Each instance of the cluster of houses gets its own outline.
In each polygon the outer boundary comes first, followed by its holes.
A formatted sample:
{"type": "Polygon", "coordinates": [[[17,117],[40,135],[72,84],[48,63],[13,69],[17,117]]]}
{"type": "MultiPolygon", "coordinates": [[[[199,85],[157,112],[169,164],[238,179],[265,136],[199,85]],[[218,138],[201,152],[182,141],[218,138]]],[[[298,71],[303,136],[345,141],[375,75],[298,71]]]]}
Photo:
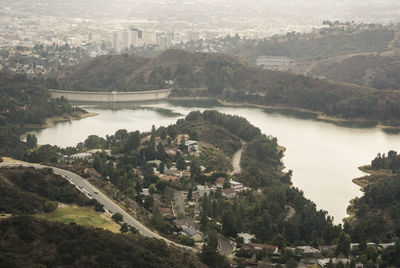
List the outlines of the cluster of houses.
{"type": "MultiPolygon", "coordinates": [[[[309,246],[286,247],[286,250],[292,251],[295,255],[297,254],[302,257],[302,258],[297,267],[315,267],[317,266],[322,268],[329,267],[333,264],[334,265],[342,264],[346,266],[350,264],[351,260],[350,258],[340,258],[335,256],[337,245],[325,245],[318,248],[319,249],[309,246]]],[[[252,257],[247,260],[248,266],[267,267],[273,267],[273,263],[266,263],[262,261],[258,262],[256,260],[256,255],[257,251],[267,251],[272,262],[280,257],[282,253],[276,245],[260,244],[252,242],[255,237],[253,234],[243,233],[239,233],[238,236],[242,239],[243,243],[241,249],[246,250],[252,257]]],[[[379,244],[373,243],[367,243],[367,247],[372,247],[378,250],[378,251],[396,245],[393,241],[392,243],[379,244]]],[[[360,243],[350,243],[350,251],[353,252],[357,251],[360,243]]],[[[361,263],[356,263],[356,268],[362,268],[365,266],[361,263]]]]}
{"type": "Polygon", "coordinates": [[[61,157],[62,162],[71,163],[77,160],[84,160],[89,161],[93,159],[95,154],[98,153],[104,153],[110,156],[111,156],[111,150],[95,149],[93,149],[88,151],[70,155],[65,155],[61,157]]]}

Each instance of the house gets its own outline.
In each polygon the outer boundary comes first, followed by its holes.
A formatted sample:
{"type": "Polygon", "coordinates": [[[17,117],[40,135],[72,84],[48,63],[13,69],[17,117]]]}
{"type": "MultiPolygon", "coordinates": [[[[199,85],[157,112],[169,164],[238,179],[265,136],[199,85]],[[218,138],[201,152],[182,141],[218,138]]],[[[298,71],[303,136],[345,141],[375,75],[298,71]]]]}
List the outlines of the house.
{"type": "Polygon", "coordinates": [[[238,237],[242,237],[244,242],[245,245],[246,243],[246,245],[250,243],[252,238],[253,240],[255,237],[255,235],[247,233],[238,233],[238,235],[237,233],[238,237]]]}
{"type": "Polygon", "coordinates": [[[176,155],[176,154],[178,150],[177,148],[165,148],[165,152],[169,155],[174,155],[172,156],[176,155]]]}
{"type": "Polygon", "coordinates": [[[385,249],[391,246],[395,246],[395,242],[393,242],[389,243],[379,244],[379,246],[383,248],[384,249],[385,249]]]}
{"type": "Polygon", "coordinates": [[[88,160],[92,158],[93,158],[93,154],[89,153],[76,153],[78,154],[74,154],[69,157],[73,160],[81,159],[84,160],[88,160]]]}
{"type": "Polygon", "coordinates": [[[188,151],[189,153],[193,153],[198,151],[199,147],[198,142],[199,141],[189,140],[185,142],[186,147],[187,145],[188,151]]]}
{"type": "Polygon", "coordinates": [[[175,215],[174,217],[173,211],[169,208],[161,208],[161,213],[166,220],[172,221],[176,219],[175,215]]]}
{"type": "Polygon", "coordinates": [[[164,208],[164,207],[159,210],[161,210],[161,214],[164,216],[169,215],[167,214],[172,214],[173,213],[171,209],[169,208],[164,208]]]}
{"type": "Polygon", "coordinates": [[[272,255],[280,255],[280,252],[278,247],[274,245],[264,244],[252,243],[247,244],[254,249],[255,251],[261,250],[265,250],[272,255]]]}
{"type": "Polygon", "coordinates": [[[229,188],[228,189],[224,189],[222,192],[222,196],[228,199],[229,199],[233,198],[236,194],[236,193],[235,189],[229,188]]]}
{"type": "Polygon", "coordinates": [[[350,243],[350,249],[351,251],[358,250],[359,246],[359,243],[350,243]]]}
{"type": "Polygon", "coordinates": [[[172,168],[165,168],[164,170],[164,174],[167,175],[179,177],[182,177],[183,173],[175,167],[170,167],[172,168]]]}
{"type": "Polygon", "coordinates": [[[159,176],[161,180],[167,181],[171,182],[179,179],[179,177],[173,176],[163,175],[159,174],[161,175],[159,176]]]}
{"type": "Polygon", "coordinates": [[[244,187],[242,183],[238,182],[235,181],[231,179],[229,182],[230,184],[230,188],[235,189],[242,189],[244,187]]]}
{"type": "Polygon", "coordinates": [[[148,188],[144,188],[143,187],[142,192],[144,196],[149,196],[150,195],[149,190],[148,188]]]}
{"type": "Polygon", "coordinates": [[[216,180],[215,184],[217,188],[223,188],[225,182],[225,178],[223,177],[218,177],[216,180]]]}
{"type": "Polygon", "coordinates": [[[320,246],[319,249],[321,253],[325,256],[334,256],[336,251],[337,245],[326,245],[324,246],[320,246]]]}
{"type": "Polygon", "coordinates": [[[208,186],[196,185],[196,188],[199,195],[199,197],[201,197],[206,194],[208,195],[210,192],[210,188],[206,187],[208,186]]]}
{"type": "Polygon", "coordinates": [[[300,250],[306,257],[313,257],[321,254],[320,250],[317,249],[309,246],[297,246],[296,248],[300,250]]]}
{"type": "Polygon", "coordinates": [[[203,234],[199,231],[195,229],[193,229],[189,227],[186,227],[182,229],[182,233],[192,238],[195,242],[199,242],[203,241],[203,234]]]}
{"type": "Polygon", "coordinates": [[[173,221],[174,225],[179,228],[183,228],[187,227],[187,223],[186,220],[182,219],[176,219],[174,220],[173,221]]]}
{"type": "Polygon", "coordinates": [[[318,263],[322,268],[327,267],[328,267],[328,264],[331,263],[335,265],[341,263],[345,265],[350,263],[350,260],[346,258],[327,258],[323,259],[318,259],[318,263]]]}
{"type": "Polygon", "coordinates": [[[160,160],[153,160],[146,162],[149,164],[153,164],[157,166],[158,168],[159,166],[160,165],[162,161],[160,160]]]}

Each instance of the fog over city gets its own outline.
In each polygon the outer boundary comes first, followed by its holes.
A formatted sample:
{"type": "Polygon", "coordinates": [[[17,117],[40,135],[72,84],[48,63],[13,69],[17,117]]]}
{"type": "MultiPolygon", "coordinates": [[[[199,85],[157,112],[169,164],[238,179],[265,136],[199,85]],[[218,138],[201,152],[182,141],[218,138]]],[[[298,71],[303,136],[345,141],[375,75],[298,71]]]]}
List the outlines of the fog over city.
{"type": "Polygon", "coordinates": [[[336,1],[320,0],[301,0],[297,1],[291,0],[252,0],[248,1],[234,0],[223,1],[219,0],[197,0],[189,1],[167,0],[161,1],[149,0],[115,0],[111,1],[95,0],[81,1],[77,0],[63,1],[41,0],[24,0],[20,1],[10,0],[5,0],[0,3],[1,21],[2,26],[12,26],[16,18],[36,20],[40,18],[58,18],[60,25],[68,23],[61,18],[76,19],[85,19],[90,26],[91,21],[98,21],[117,26],[121,26],[128,23],[162,29],[175,29],[190,28],[198,30],[215,30],[223,32],[242,32],[246,35],[280,33],[293,30],[302,31],[309,31],[312,27],[319,26],[323,20],[332,20],[383,23],[396,22],[400,15],[400,3],[395,0],[340,0],[336,1]]]}

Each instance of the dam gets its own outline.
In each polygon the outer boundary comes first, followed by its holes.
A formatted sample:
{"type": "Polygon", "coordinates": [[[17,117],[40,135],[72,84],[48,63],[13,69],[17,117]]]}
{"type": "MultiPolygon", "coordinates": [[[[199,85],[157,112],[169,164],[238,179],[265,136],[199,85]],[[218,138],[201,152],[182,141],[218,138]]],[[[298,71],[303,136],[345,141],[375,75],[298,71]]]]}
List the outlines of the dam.
{"type": "Polygon", "coordinates": [[[59,98],[63,97],[69,101],[80,102],[110,103],[115,103],[147,101],[159,100],[166,99],[169,95],[173,89],[166,89],[146,91],[122,92],[113,91],[109,92],[101,92],[79,91],[75,91],[59,90],[49,89],[49,94],[50,92],[52,98],[59,98]]]}

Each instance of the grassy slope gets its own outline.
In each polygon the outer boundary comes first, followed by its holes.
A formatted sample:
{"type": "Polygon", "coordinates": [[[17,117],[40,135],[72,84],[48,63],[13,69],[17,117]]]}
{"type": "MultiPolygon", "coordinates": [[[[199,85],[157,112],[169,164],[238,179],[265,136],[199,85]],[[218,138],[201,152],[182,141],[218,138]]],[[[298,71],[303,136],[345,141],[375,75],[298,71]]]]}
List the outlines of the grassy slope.
{"type": "Polygon", "coordinates": [[[120,226],[104,215],[100,214],[96,212],[91,208],[85,207],[80,207],[73,205],[74,206],[62,207],[58,208],[57,210],[51,213],[44,213],[36,215],[38,217],[45,220],[59,222],[67,224],[74,222],[80,225],[96,228],[100,228],[111,231],[115,233],[119,233],[120,226]]]}

